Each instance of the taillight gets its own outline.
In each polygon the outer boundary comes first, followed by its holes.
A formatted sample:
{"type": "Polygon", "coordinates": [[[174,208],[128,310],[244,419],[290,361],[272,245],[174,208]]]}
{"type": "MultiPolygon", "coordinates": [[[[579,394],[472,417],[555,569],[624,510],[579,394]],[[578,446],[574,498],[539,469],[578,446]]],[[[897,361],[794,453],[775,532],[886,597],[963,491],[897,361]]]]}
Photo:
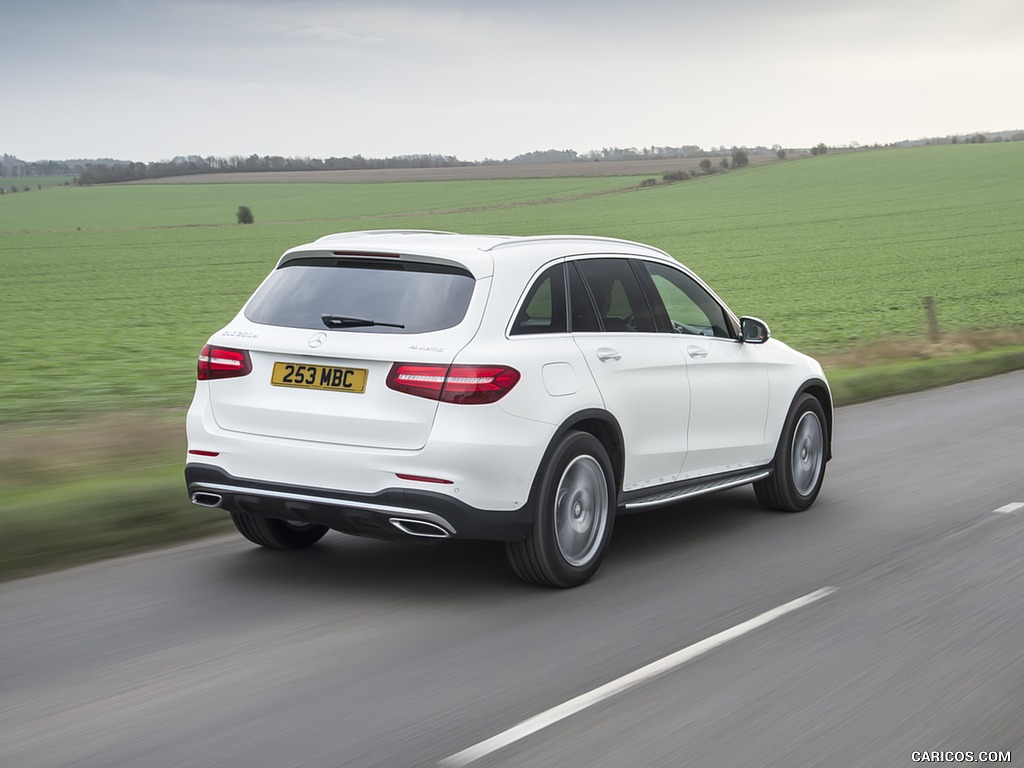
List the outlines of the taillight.
{"type": "Polygon", "coordinates": [[[520,374],[516,369],[504,366],[481,366],[453,365],[448,373],[441,399],[445,402],[468,404],[476,404],[493,403],[505,396],[519,382],[520,374]]]}
{"type": "Polygon", "coordinates": [[[439,400],[448,370],[448,366],[432,366],[394,363],[385,381],[388,387],[397,391],[430,399],[439,400]]]}
{"type": "Polygon", "coordinates": [[[486,404],[498,401],[508,393],[520,379],[520,374],[516,369],[506,366],[461,365],[441,366],[401,363],[395,363],[388,374],[386,382],[388,387],[397,391],[438,401],[460,404],[486,404]]]}
{"type": "Polygon", "coordinates": [[[211,380],[238,377],[248,375],[252,370],[252,364],[248,351],[228,348],[224,348],[213,345],[205,345],[200,353],[197,365],[197,380],[211,380]]]}

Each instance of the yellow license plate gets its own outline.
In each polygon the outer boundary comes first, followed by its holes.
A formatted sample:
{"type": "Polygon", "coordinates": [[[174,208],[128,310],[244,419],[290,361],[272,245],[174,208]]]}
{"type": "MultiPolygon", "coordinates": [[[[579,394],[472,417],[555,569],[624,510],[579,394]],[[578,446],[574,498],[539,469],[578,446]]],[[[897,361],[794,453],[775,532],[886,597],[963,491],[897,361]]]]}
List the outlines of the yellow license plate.
{"type": "Polygon", "coordinates": [[[361,369],[279,362],[275,361],[271,381],[271,385],[343,392],[364,393],[368,373],[367,369],[361,369]]]}

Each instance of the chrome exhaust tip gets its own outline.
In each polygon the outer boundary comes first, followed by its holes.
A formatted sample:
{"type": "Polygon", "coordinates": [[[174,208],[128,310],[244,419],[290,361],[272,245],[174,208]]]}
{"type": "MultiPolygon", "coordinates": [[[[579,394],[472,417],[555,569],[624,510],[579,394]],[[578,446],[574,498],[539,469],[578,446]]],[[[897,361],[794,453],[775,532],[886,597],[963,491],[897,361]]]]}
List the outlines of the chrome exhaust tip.
{"type": "Polygon", "coordinates": [[[217,494],[199,491],[192,494],[191,499],[192,503],[196,505],[208,508],[219,508],[223,501],[223,497],[217,494]]]}
{"type": "Polygon", "coordinates": [[[434,523],[420,520],[397,518],[389,518],[390,524],[403,533],[412,536],[426,538],[448,538],[451,534],[446,530],[440,526],[434,523]]]}

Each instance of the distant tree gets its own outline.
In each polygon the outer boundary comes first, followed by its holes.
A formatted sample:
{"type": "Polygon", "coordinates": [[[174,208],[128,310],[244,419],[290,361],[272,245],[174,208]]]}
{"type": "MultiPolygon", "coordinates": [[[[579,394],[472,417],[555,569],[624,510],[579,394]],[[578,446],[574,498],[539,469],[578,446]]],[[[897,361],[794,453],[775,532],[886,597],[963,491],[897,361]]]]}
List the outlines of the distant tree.
{"type": "Polygon", "coordinates": [[[518,155],[507,162],[512,163],[538,163],[561,162],[574,162],[580,159],[576,151],[569,149],[560,150],[551,149],[544,151],[535,151],[518,155]]]}
{"type": "Polygon", "coordinates": [[[749,158],[746,152],[741,148],[732,150],[732,166],[736,168],[741,168],[747,166],[749,163],[749,158]]]}
{"type": "Polygon", "coordinates": [[[776,156],[777,156],[779,160],[784,160],[786,157],[786,153],[785,149],[780,148],[776,150],[776,156]]]}
{"type": "Polygon", "coordinates": [[[251,208],[242,204],[236,212],[237,224],[250,224],[254,223],[254,218],[251,208]]]}
{"type": "Polygon", "coordinates": [[[811,148],[811,154],[816,156],[826,154],[828,150],[827,146],[823,143],[821,143],[816,146],[811,148]]]}
{"type": "Polygon", "coordinates": [[[712,167],[711,159],[705,158],[700,161],[699,166],[702,172],[706,174],[711,173],[712,167]]]}

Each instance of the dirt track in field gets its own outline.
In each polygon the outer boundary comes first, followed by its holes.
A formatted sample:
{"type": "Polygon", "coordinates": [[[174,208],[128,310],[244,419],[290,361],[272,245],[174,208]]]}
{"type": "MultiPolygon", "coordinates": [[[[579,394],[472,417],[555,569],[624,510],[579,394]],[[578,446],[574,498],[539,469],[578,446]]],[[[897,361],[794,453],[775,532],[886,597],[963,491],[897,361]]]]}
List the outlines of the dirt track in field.
{"type": "MultiPolygon", "coordinates": [[[[471,180],[615,176],[635,176],[646,175],[660,179],[664,174],[674,171],[699,171],[700,157],[675,159],[523,164],[519,163],[479,166],[389,169],[303,171],[278,171],[211,173],[179,176],[129,182],[135,184],[270,183],[371,183],[375,182],[471,180]]],[[[776,156],[772,155],[750,155],[750,165],[777,161],[776,156]]],[[[712,164],[717,167],[722,158],[711,157],[712,164]]]]}

